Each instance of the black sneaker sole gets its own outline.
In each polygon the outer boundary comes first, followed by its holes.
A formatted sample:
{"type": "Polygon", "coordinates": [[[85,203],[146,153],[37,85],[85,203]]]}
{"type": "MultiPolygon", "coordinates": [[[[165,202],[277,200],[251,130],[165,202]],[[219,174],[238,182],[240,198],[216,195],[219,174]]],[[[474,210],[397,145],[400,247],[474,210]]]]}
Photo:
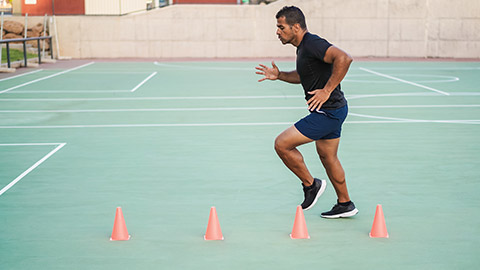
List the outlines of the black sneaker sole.
{"type": "Polygon", "coordinates": [[[356,209],[351,210],[351,211],[338,214],[334,215],[323,215],[322,213],[321,217],[326,218],[334,219],[336,218],[340,218],[351,217],[357,214],[358,213],[358,209],[354,208],[356,209]]]}
{"type": "Polygon", "coordinates": [[[316,196],[314,200],[310,206],[302,210],[308,210],[312,208],[316,203],[319,197],[322,195],[326,188],[326,180],[319,179],[321,182],[321,187],[316,196]]]}

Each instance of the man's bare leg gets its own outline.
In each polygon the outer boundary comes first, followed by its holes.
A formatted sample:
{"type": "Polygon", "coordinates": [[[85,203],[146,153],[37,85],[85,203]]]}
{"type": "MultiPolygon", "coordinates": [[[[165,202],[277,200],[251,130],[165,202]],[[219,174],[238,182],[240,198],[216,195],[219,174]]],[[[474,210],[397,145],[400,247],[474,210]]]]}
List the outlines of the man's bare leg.
{"type": "Polygon", "coordinates": [[[313,141],[302,134],[294,127],[296,126],[291,126],[291,127],[282,132],[275,140],[275,149],[278,155],[289,169],[302,181],[305,186],[311,186],[314,179],[307,168],[302,155],[296,147],[313,141]]]}
{"type": "Polygon", "coordinates": [[[338,158],[337,154],[340,138],[335,139],[321,140],[316,141],[316,147],[322,163],[332,184],[333,185],[340,203],[349,202],[350,200],[345,179],[345,174],[342,166],[338,158]]]}
{"type": "Polygon", "coordinates": [[[302,155],[296,147],[303,144],[314,141],[301,134],[294,126],[292,126],[280,134],[275,141],[275,149],[279,156],[287,167],[301,180],[303,185],[304,199],[301,205],[304,210],[308,210],[314,206],[319,198],[325,190],[327,181],[313,178],[306,166],[302,155]]]}
{"type": "Polygon", "coordinates": [[[316,141],[317,150],[323,165],[325,168],[328,176],[336,192],[338,199],[338,201],[330,211],[324,212],[320,215],[325,218],[335,218],[350,217],[355,215],[359,212],[354,203],[350,200],[345,179],[345,174],[337,155],[340,138],[335,139],[321,140],[316,141]]]}

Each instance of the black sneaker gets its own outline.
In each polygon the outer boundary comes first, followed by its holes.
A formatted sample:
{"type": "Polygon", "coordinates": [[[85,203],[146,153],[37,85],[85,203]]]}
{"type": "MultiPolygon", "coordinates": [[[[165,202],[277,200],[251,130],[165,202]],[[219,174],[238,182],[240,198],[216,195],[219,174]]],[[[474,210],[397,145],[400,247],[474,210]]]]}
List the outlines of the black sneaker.
{"type": "Polygon", "coordinates": [[[332,209],[330,211],[322,213],[320,217],[327,218],[333,218],[350,217],[356,215],[358,212],[353,202],[350,202],[347,206],[343,206],[338,203],[334,205],[332,209]]]}
{"type": "Polygon", "coordinates": [[[307,210],[313,207],[319,198],[325,190],[326,186],[326,181],[315,178],[314,177],[314,181],[312,185],[307,187],[302,184],[305,198],[302,204],[301,205],[303,210],[307,210]]]}

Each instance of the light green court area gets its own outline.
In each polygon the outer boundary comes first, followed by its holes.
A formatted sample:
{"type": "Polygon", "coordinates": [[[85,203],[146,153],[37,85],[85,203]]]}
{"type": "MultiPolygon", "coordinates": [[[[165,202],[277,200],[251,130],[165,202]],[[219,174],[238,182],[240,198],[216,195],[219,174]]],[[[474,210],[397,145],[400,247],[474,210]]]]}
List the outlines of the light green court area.
{"type": "MultiPolygon", "coordinates": [[[[300,182],[283,164],[272,148],[275,137],[307,113],[301,86],[269,81],[257,83],[256,62],[82,62],[72,69],[49,69],[0,81],[0,197],[0,269],[305,269],[314,267],[328,269],[475,269],[479,267],[480,219],[478,215],[480,183],[480,89],[478,85],[480,62],[354,62],[342,86],[349,102],[349,115],[343,129],[339,155],[345,170],[350,194],[360,213],[351,219],[325,220],[319,215],[333,206],[337,197],[330,183],[315,207],[304,214],[311,239],[290,240],[296,207],[304,199],[300,182]],[[390,239],[373,239],[368,237],[377,204],[382,204],[390,239]],[[225,241],[207,241],[203,239],[211,206],[215,205],[225,241]],[[122,208],[131,240],[110,242],[117,206],[122,208]],[[19,181],[5,190],[14,179],[19,181]]],[[[313,145],[300,146],[308,167],[316,177],[327,179],[313,145]]],[[[277,62],[281,70],[295,69],[294,62],[277,62]]]]}

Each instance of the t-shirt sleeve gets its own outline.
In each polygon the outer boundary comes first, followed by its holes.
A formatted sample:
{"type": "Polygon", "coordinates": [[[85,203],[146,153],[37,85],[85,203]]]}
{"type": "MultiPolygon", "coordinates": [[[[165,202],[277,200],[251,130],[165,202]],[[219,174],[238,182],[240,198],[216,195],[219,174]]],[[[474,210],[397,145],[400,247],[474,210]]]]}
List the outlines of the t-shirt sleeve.
{"type": "Polygon", "coordinates": [[[311,45],[309,49],[310,53],[316,58],[322,61],[323,61],[327,50],[332,44],[327,41],[327,40],[320,38],[314,40],[309,44],[311,45]]]}

